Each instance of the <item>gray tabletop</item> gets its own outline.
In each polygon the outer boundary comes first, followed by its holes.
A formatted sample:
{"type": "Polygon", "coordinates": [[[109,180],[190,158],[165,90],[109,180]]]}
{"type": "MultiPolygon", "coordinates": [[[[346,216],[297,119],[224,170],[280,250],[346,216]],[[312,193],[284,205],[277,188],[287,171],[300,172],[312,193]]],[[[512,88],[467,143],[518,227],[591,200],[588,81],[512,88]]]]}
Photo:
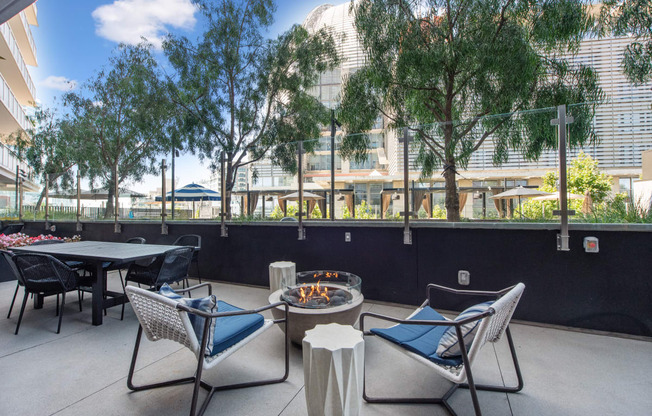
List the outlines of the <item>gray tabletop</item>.
{"type": "Polygon", "coordinates": [[[83,261],[132,261],[149,258],[162,254],[171,249],[179,248],[180,246],[148,244],[137,244],[93,241],[82,241],[73,243],[42,245],[34,246],[14,247],[8,248],[16,253],[23,252],[43,254],[48,254],[58,258],[68,258],[83,261]]]}

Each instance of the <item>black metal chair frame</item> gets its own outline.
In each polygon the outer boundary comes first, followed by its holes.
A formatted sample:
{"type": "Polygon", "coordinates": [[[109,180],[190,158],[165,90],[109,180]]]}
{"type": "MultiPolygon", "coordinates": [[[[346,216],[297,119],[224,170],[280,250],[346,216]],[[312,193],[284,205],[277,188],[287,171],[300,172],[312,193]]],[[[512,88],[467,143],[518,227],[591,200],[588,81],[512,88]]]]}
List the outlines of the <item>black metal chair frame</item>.
{"type": "Polygon", "coordinates": [[[198,283],[202,283],[200,275],[200,272],[198,260],[198,256],[201,249],[201,236],[196,234],[186,234],[178,237],[173,243],[173,245],[187,246],[187,244],[180,244],[183,238],[191,237],[196,238],[197,244],[193,253],[193,257],[191,262],[195,264],[197,272],[198,283]]]}
{"type": "MultiPolygon", "coordinates": [[[[128,269],[130,265],[135,262],[112,262],[105,268],[107,272],[117,270],[119,274],[120,281],[123,292],[125,292],[125,282],[122,273],[122,269],[128,269]]],[[[146,239],[142,237],[133,237],[126,240],[125,243],[134,244],[146,244],[146,239]]],[[[123,320],[124,318],[125,303],[122,303],[121,310],[121,315],[120,320],[123,320]]],[[[104,312],[105,316],[107,313],[106,308],[104,312]]],[[[106,293],[107,287],[104,288],[106,293]]],[[[105,283],[106,286],[106,280],[105,283]]]]}
{"type": "MultiPolygon", "coordinates": [[[[170,380],[151,384],[135,385],[133,379],[139,349],[143,331],[142,325],[139,325],[127,380],[127,385],[130,390],[135,391],[193,383],[193,394],[191,403],[190,416],[199,416],[203,415],[215,393],[220,391],[259,386],[284,382],[289,376],[289,330],[285,331],[285,352],[284,375],[279,378],[225,385],[214,386],[203,381],[202,376],[204,360],[204,356],[199,357],[196,371],[194,376],[170,380]],[[200,387],[209,393],[197,412],[198,398],[200,387]]],[[[228,312],[221,312],[209,313],[185,306],[177,303],[177,309],[206,318],[204,323],[202,340],[198,351],[205,351],[208,342],[211,319],[222,317],[252,314],[257,314],[276,307],[283,306],[285,315],[283,319],[273,320],[274,324],[284,323],[287,330],[289,308],[286,302],[278,302],[257,309],[228,312]]],[[[209,295],[212,295],[212,287],[208,282],[184,289],[176,290],[177,293],[184,293],[207,286],[209,295]]]]}
{"type": "Polygon", "coordinates": [[[80,312],[82,311],[81,297],[78,285],[78,275],[75,283],[75,287],[66,287],[64,280],[55,266],[57,265],[70,273],[76,273],[74,269],[50,255],[26,253],[24,254],[14,254],[10,256],[12,261],[16,268],[18,281],[17,286],[7,319],[9,317],[12,310],[19,286],[23,286],[25,291],[15,333],[17,335],[19,330],[29,294],[35,294],[44,296],[57,295],[56,315],[59,315],[58,325],[56,333],[60,333],[65,302],[66,291],[78,290],[78,301],[80,312]],[[61,286],[61,290],[49,291],[35,290],[29,287],[28,280],[24,275],[17,260],[22,257],[38,257],[47,260],[54,277],[57,277],[61,286]],[[61,295],[61,306],[59,309],[59,295],[61,295]]]}
{"type": "MultiPolygon", "coordinates": [[[[516,376],[518,381],[516,386],[508,387],[497,385],[491,385],[475,384],[468,355],[468,348],[463,338],[462,326],[472,322],[478,321],[495,313],[494,308],[489,308],[486,312],[474,315],[466,319],[457,321],[419,320],[412,320],[400,319],[372,312],[365,312],[360,315],[360,328],[364,336],[375,336],[376,334],[365,330],[365,318],[375,318],[398,324],[413,325],[443,326],[454,327],[459,341],[463,364],[467,377],[467,383],[454,384],[442,397],[434,398],[418,398],[396,397],[389,398],[381,397],[372,397],[366,394],[366,369],[363,378],[363,397],[368,403],[390,404],[438,404],[446,408],[450,414],[454,416],[457,414],[447,401],[458,388],[466,388],[470,390],[476,416],[482,415],[477,395],[477,390],[508,393],[515,393],[522,390],[524,383],[517,357],[512,336],[508,325],[505,330],[516,376]]],[[[500,291],[484,291],[458,290],[430,283],[427,287],[427,298],[420,307],[431,306],[431,290],[435,289],[459,295],[484,296],[500,298],[514,287],[507,288],[500,291]]]]}

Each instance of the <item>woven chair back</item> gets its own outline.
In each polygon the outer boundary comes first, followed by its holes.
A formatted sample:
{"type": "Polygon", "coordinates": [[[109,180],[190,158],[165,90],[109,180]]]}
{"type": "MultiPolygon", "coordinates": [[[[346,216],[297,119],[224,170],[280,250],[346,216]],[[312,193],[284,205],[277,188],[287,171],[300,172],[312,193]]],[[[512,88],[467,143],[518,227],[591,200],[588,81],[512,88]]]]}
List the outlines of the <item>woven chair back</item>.
{"type": "Polygon", "coordinates": [[[131,286],[126,286],[125,290],[135,313],[140,323],[147,338],[151,341],[157,341],[163,339],[170,340],[181,344],[195,352],[198,348],[198,344],[186,312],[176,309],[177,301],[137,287],[131,286]]]}

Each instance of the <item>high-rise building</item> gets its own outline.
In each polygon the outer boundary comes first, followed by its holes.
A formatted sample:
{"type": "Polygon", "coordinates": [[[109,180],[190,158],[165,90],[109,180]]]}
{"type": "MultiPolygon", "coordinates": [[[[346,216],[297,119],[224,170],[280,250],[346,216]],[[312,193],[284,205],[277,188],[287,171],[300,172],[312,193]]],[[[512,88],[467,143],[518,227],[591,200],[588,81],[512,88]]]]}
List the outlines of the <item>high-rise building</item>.
{"type": "MultiPolygon", "coordinates": [[[[0,138],[7,141],[12,134],[27,134],[28,124],[25,108],[33,106],[36,100],[36,91],[28,67],[37,65],[37,52],[30,26],[38,25],[36,4],[32,4],[0,25],[0,138]]],[[[0,143],[0,189],[4,195],[0,195],[0,209],[11,207],[15,202],[10,191],[15,191],[17,173],[25,178],[23,183],[26,190],[37,190],[37,184],[33,182],[33,176],[32,171],[26,163],[20,161],[17,157],[4,143],[0,143]]]]}
{"type": "MultiPolygon", "coordinates": [[[[620,64],[623,50],[632,39],[625,37],[588,39],[582,42],[579,52],[573,59],[597,69],[606,100],[598,109],[593,121],[599,143],[569,152],[570,159],[582,150],[598,160],[600,169],[614,177],[614,192],[628,191],[632,190],[632,183],[641,173],[641,152],[652,147],[652,90],[647,86],[635,86],[624,77],[620,64]]],[[[510,152],[509,161],[500,166],[492,165],[493,143],[488,139],[473,155],[466,170],[459,170],[458,187],[470,190],[465,200],[463,216],[471,218],[497,212],[491,199],[487,204],[488,192],[474,191],[489,188],[508,188],[520,185],[540,185],[542,175],[558,168],[557,152],[547,151],[536,162],[529,162],[516,152],[510,152]]],[[[403,146],[393,132],[386,130],[384,121],[379,117],[373,130],[369,132],[370,143],[367,160],[361,163],[335,158],[335,188],[353,190],[356,205],[364,200],[376,210],[380,207],[382,190],[403,188],[403,146]]],[[[312,92],[326,107],[335,108],[338,102],[343,79],[364,64],[364,54],[359,44],[348,2],[337,6],[327,5],[318,6],[310,12],[303,24],[311,32],[327,26],[335,38],[342,61],[339,67],[322,74],[312,92]]],[[[330,189],[330,140],[322,140],[316,152],[306,156],[304,168],[307,189],[330,189]]],[[[424,181],[420,181],[420,169],[414,162],[416,155],[410,151],[409,158],[411,187],[444,188],[443,177],[437,174],[424,181]]],[[[264,162],[256,167],[259,174],[254,189],[270,189],[266,186],[290,182],[271,178],[269,162],[264,162]]],[[[444,192],[433,193],[433,203],[443,205],[444,192]]],[[[393,199],[399,202],[392,211],[398,212],[404,210],[398,191],[393,199]]],[[[324,131],[322,139],[330,135],[330,131],[324,131]]],[[[550,110],[551,119],[556,115],[550,110]]]]}

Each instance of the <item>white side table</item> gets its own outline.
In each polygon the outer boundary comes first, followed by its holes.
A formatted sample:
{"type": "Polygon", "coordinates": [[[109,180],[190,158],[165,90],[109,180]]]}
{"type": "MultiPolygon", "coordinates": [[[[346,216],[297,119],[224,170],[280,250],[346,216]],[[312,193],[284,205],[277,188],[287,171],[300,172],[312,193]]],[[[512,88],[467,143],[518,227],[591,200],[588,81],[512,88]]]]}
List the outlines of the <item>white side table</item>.
{"type": "Polygon", "coordinates": [[[279,289],[283,288],[283,282],[285,281],[287,285],[296,285],[296,267],[295,263],[287,261],[279,261],[269,264],[269,278],[270,290],[272,293],[279,289]]]}
{"type": "Polygon", "coordinates": [[[364,342],[362,333],[351,326],[347,326],[332,323],[327,325],[317,325],[314,329],[306,331],[306,335],[303,340],[303,356],[305,391],[308,412],[308,416],[358,416],[362,403],[364,352],[364,342]]]}

